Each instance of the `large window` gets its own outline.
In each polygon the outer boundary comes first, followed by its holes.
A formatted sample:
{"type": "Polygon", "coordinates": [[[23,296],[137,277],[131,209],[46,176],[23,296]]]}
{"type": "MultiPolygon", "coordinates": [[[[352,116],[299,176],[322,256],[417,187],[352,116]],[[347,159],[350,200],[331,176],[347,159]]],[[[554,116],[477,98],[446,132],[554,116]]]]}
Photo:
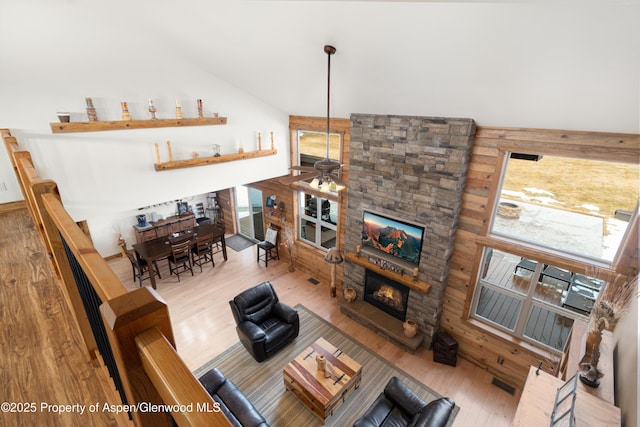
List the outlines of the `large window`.
{"type": "Polygon", "coordinates": [[[560,352],[564,347],[574,319],[588,315],[606,282],[583,273],[572,271],[526,258],[510,253],[487,247],[485,249],[479,282],[474,300],[474,316],[480,319],[523,339],[532,341],[560,352]]]}
{"type": "Polygon", "coordinates": [[[639,165],[546,156],[536,156],[537,162],[509,157],[503,177],[499,201],[492,220],[492,233],[534,244],[543,248],[561,251],[578,256],[607,261],[613,260],[628,226],[630,216],[638,203],[640,178],[639,165]]]}
{"type": "Polygon", "coordinates": [[[338,210],[338,202],[315,196],[301,191],[298,193],[300,202],[299,211],[299,219],[300,239],[316,247],[326,250],[336,246],[338,210]]]}
{"type": "MultiPolygon", "coordinates": [[[[303,190],[298,191],[299,211],[299,239],[304,242],[323,250],[336,246],[337,227],[339,215],[338,193],[331,187],[314,187],[312,182],[307,191],[303,190]]],[[[327,157],[327,133],[311,130],[297,130],[295,134],[297,138],[298,156],[298,165],[313,167],[314,163],[327,157]]],[[[341,161],[341,155],[342,133],[330,133],[328,158],[332,160],[341,161]]]]}
{"type": "MultiPolygon", "coordinates": [[[[313,166],[316,161],[321,160],[327,157],[327,136],[325,132],[299,130],[297,133],[298,139],[298,164],[302,166],[313,166]]],[[[329,140],[329,159],[340,161],[341,141],[341,135],[336,133],[331,133],[329,140]]]]}
{"type": "Polygon", "coordinates": [[[484,248],[472,305],[471,316],[517,337],[555,351],[563,350],[574,319],[588,317],[601,291],[608,285],[598,274],[597,266],[607,267],[615,258],[629,228],[629,222],[638,206],[640,174],[639,165],[556,157],[507,153],[505,167],[502,173],[489,228],[488,237],[504,242],[500,250],[488,243],[484,248]]]}

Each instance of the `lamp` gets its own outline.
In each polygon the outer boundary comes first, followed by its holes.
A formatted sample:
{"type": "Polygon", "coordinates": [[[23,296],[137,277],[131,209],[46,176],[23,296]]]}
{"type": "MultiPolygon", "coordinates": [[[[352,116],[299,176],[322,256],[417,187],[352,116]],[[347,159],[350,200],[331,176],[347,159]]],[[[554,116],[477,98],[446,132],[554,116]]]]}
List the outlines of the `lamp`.
{"type": "Polygon", "coordinates": [[[324,261],[331,264],[331,284],[330,291],[331,297],[336,297],[336,265],[342,263],[344,260],[338,248],[333,246],[327,253],[324,258],[324,261]]]}
{"type": "Polygon", "coordinates": [[[311,188],[318,189],[319,187],[320,182],[318,178],[316,177],[311,181],[310,186],[311,188]]]}

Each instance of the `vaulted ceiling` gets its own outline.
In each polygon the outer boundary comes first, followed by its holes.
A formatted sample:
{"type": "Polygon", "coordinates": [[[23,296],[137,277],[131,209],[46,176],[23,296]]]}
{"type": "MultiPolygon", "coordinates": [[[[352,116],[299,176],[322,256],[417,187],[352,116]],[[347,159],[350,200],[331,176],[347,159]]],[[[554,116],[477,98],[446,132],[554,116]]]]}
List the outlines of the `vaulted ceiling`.
{"type": "MultiPolygon", "coordinates": [[[[348,117],[350,113],[383,113],[474,118],[481,125],[580,129],[638,133],[640,109],[640,2],[636,0],[552,1],[442,2],[420,1],[291,1],[154,0],[93,2],[88,0],[3,0],[0,23],[16,19],[48,27],[54,47],[56,36],[68,41],[80,56],[94,49],[114,53],[120,49],[138,50],[141,55],[160,55],[168,51],[184,60],[184,66],[201,68],[203,72],[222,79],[289,114],[324,116],[325,112],[326,58],[322,46],[332,43],[338,50],[332,61],[332,112],[335,117],[348,117]],[[14,11],[31,10],[27,16],[15,16],[14,11]],[[51,13],[57,8],[65,13],[51,13]]],[[[16,32],[22,49],[43,41],[16,32]]],[[[41,65],[47,58],[25,58],[27,66],[41,65]]],[[[51,48],[51,57],[61,53],[51,48]]]]}

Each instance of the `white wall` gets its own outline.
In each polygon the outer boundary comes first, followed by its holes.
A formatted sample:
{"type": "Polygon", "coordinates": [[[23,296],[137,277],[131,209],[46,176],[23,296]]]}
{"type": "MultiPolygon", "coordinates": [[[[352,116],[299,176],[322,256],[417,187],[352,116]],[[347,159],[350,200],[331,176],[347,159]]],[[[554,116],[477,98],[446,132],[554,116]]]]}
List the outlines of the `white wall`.
{"type": "MultiPolygon", "coordinates": [[[[104,17],[90,5],[82,2],[41,3],[35,8],[17,3],[10,5],[13,13],[8,13],[6,3],[0,10],[0,51],[3,57],[1,72],[0,127],[8,127],[23,147],[31,152],[40,175],[57,181],[65,206],[75,220],[87,220],[97,249],[104,257],[118,252],[114,230],[127,223],[133,224],[139,207],[192,196],[285,174],[288,166],[288,115],[181,58],[179,51],[168,51],[154,41],[153,33],[142,39],[139,34],[104,17]],[[184,117],[197,117],[196,98],[202,98],[206,117],[216,112],[228,118],[228,125],[61,134],[52,134],[49,123],[57,121],[56,111],[71,111],[72,121],[87,121],[85,99],[93,97],[99,120],[121,120],[120,101],[128,101],[133,119],[148,119],[147,98],[153,98],[160,118],[175,118],[175,99],[181,101],[184,117]],[[223,153],[237,152],[239,144],[247,151],[256,150],[256,133],[262,132],[263,148],[271,146],[268,135],[273,130],[277,156],[156,173],[154,144],[159,143],[162,161],[167,161],[166,141],[171,140],[174,159],[188,159],[193,151],[210,156],[212,144],[221,144],[223,153]],[[11,16],[30,17],[12,21],[11,16]]],[[[0,157],[0,182],[7,183],[8,191],[0,193],[0,203],[23,199],[3,148],[0,157]]],[[[215,42],[201,54],[215,57],[215,42]]]]}
{"type": "Polygon", "coordinates": [[[617,379],[625,378],[616,382],[616,405],[621,408],[623,419],[622,426],[638,426],[638,399],[640,395],[640,382],[637,375],[640,370],[640,361],[637,357],[640,353],[639,316],[639,300],[640,295],[636,286],[635,295],[632,296],[629,306],[618,322],[614,334],[616,345],[616,358],[615,363],[617,379]]]}

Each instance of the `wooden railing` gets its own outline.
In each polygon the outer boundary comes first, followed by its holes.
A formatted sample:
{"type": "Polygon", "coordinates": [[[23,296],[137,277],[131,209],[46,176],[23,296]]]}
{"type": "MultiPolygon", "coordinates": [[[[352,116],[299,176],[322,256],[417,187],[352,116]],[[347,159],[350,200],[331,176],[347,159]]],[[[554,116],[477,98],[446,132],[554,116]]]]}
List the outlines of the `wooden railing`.
{"type": "MultiPolygon", "coordinates": [[[[54,181],[40,178],[29,152],[21,148],[8,129],[0,129],[0,132],[31,216],[49,254],[85,344],[88,356],[96,368],[106,365],[114,385],[120,394],[122,402],[108,402],[142,409],[129,411],[134,425],[160,427],[173,425],[172,418],[180,426],[228,426],[230,421],[217,408],[212,398],[192,374],[177,353],[167,306],[153,289],[146,287],[129,292],[97,251],[89,238],[75,222],[65,209],[54,181]],[[156,405],[160,410],[147,410],[150,405],[156,405]]],[[[97,370],[100,376],[104,369],[97,370]]]]}

